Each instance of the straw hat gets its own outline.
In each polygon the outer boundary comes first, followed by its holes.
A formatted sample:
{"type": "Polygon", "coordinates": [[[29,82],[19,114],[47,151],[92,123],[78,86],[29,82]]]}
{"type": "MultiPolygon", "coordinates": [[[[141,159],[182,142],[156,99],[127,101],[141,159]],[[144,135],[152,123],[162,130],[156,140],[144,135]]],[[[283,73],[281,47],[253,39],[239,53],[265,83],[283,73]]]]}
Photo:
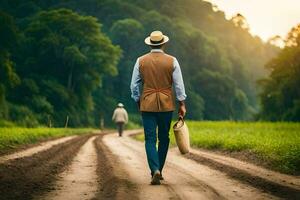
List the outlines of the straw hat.
{"type": "Polygon", "coordinates": [[[121,103],[117,103],[119,104],[116,106],[120,107],[124,107],[125,106],[121,103]]]}
{"type": "Polygon", "coordinates": [[[145,39],[145,43],[150,46],[156,46],[161,45],[169,41],[169,40],[168,36],[164,35],[163,34],[161,31],[153,31],[150,35],[150,36],[145,39]]]}

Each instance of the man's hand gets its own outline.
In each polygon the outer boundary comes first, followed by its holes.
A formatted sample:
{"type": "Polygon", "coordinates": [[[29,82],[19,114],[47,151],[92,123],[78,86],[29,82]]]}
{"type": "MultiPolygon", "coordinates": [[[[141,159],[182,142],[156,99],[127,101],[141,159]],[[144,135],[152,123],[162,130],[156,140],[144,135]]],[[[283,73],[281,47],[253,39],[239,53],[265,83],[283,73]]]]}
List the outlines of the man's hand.
{"type": "Polygon", "coordinates": [[[179,106],[178,113],[179,117],[185,118],[184,117],[186,114],[186,109],[184,101],[179,101],[179,106]]]}

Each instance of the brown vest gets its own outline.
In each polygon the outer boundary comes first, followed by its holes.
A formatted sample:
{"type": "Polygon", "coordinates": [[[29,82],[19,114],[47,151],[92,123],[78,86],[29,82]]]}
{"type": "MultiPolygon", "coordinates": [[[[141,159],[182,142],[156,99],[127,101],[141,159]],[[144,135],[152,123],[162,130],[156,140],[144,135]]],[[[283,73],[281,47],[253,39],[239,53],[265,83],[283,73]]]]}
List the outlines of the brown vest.
{"type": "Polygon", "coordinates": [[[163,112],[172,111],[175,109],[174,102],[174,97],[172,87],[173,80],[172,79],[172,75],[174,68],[173,61],[174,61],[173,57],[164,53],[158,52],[153,52],[145,55],[139,58],[139,69],[143,83],[143,92],[140,101],[140,110],[150,112],[163,112]]]}

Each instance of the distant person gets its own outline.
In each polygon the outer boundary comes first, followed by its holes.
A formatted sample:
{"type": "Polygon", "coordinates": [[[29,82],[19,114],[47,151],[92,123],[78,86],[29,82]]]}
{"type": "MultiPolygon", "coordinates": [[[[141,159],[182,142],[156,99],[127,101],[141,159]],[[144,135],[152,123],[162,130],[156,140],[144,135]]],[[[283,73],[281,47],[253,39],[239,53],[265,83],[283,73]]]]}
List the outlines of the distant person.
{"type": "Polygon", "coordinates": [[[169,133],[172,116],[172,114],[175,109],[174,96],[172,88],[173,86],[175,88],[176,98],[179,103],[179,108],[178,113],[180,117],[185,117],[186,111],[184,100],[186,99],[184,84],[179,64],[176,58],[165,53],[164,54],[165,45],[169,40],[168,36],[163,35],[161,31],[153,31],[150,36],[145,39],[145,43],[151,47],[151,51],[148,53],[138,58],[134,67],[131,82],[131,89],[132,97],[137,103],[142,116],[145,138],[145,145],[148,162],[152,177],[151,182],[152,185],[159,185],[161,180],[163,180],[162,173],[168,150],[169,144],[169,133]],[[156,130],[158,126],[158,149],[156,148],[157,136],[156,130]],[[142,85],[142,93],[140,93],[140,88],[142,85]]]}
{"type": "Polygon", "coordinates": [[[125,106],[121,103],[118,103],[117,107],[114,111],[112,118],[112,120],[116,123],[119,135],[121,138],[124,129],[124,125],[128,123],[128,114],[124,107],[125,106]]]}

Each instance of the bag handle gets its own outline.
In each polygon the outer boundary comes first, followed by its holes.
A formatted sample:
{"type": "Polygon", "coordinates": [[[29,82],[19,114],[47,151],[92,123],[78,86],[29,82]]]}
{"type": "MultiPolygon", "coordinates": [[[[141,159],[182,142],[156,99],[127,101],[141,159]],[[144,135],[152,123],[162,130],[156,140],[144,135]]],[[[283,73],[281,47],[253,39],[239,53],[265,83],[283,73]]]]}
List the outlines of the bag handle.
{"type": "Polygon", "coordinates": [[[185,123],[184,117],[180,115],[179,114],[177,122],[173,125],[174,130],[176,128],[180,128],[176,126],[179,124],[177,123],[182,122],[182,125],[179,127],[182,127],[185,123]]]}
{"type": "Polygon", "coordinates": [[[181,114],[180,116],[179,114],[178,121],[183,121],[184,123],[184,118],[181,114]]]}

